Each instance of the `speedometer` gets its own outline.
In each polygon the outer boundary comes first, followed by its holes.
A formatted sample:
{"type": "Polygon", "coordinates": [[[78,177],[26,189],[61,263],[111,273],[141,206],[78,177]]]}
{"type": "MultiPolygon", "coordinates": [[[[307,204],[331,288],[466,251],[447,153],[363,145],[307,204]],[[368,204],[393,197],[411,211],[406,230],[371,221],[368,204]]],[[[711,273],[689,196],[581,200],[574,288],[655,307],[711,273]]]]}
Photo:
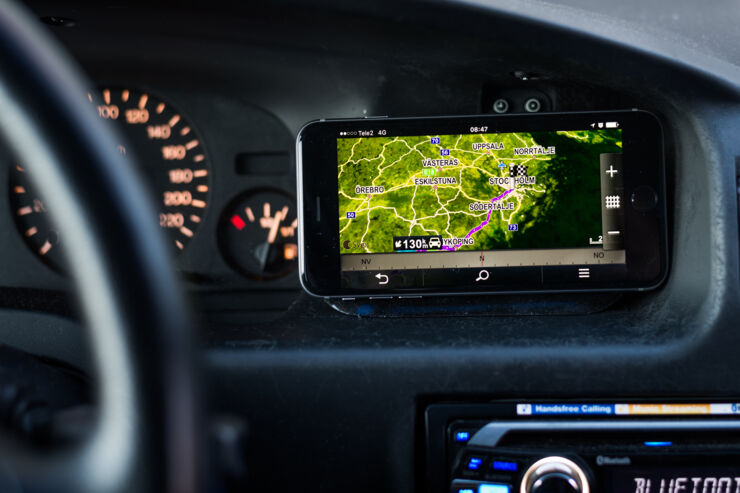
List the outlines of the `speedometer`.
{"type": "MultiPolygon", "coordinates": [[[[97,92],[88,94],[89,101],[94,104],[99,118],[119,124],[131,149],[119,144],[119,151],[125,155],[134,154],[143,167],[142,171],[155,193],[155,202],[158,208],[160,226],[168,231],[169,236],[176,251],[182,251],[194,235],[201,222],[208,203],[210,191],[210,165],[200,137],[192,124],[176,109],[158,97],[146,91],[124,88],[105,88],[97,92]]],[[[36,194],[30,182],[25,178],[22,167],[16,166],[11,169],[10,191],[11,205],[19,231],[31,249],[47,263],[59,269],[59,258],[55,247],[64,241],[49,222],[42,198],[36,194]]]]}
{"type": "MultiPolygon", "coordinates": [[[[182,251],[201,222],[209,197],[209,167],[202,143],[193,126],[173,107],[147,92],[129,89],[113,89],[105,88],[98,94],[88,94],[89,99],[96,107],[98,115],[104,119],[114,120],[120,123],[133,150],[145,168],[144,172],[150,179],[157,196],[160,226],[168,230],[177,249],[182,251]]],[[[127,149],[122,148],[120,152],[127,153],[127,149]]]]}

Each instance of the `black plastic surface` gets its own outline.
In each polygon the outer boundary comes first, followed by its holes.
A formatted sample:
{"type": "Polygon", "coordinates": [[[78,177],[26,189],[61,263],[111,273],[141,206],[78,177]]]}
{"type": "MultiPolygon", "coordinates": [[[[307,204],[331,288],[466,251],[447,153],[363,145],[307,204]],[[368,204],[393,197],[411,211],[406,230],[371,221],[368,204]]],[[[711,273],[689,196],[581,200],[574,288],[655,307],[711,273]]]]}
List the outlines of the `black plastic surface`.
{"type": "MultiPolygon", "coordinates": [[[[189,93],[208,89],[234,107],[239,100],[267,109],[294,134],[304,122],[321,117],[390,116],[474,113],[480,111],[487,88],[511,87],[546,91],[560,111],[641,107],[660,115],[673,139],[666,144],[671,275],[660,291],[623,297],[609,309],[588,315],[508,317],[466,316],[366,319],[339,314],[318,300],[302,296],[287,310],[273,310],[268,323],[253,309],[267,307],[274,296],[259,287],[197,296],[194,303],[219,308],[203,316],[211,409],[245,416],[249,424],[249,486],[256,491],[284,490],[300,481],[301,491],[425,491],[422,411],[428,403],[453,400],[464,402],[506,397],[723,396],[740,395],[737,217],[734,162],[740,151],[738,44],[711,28],[713,18],[736,26],[735,10],[659,2],[631,2],[586,11],[549,2],[494,2],[488,5],[452,4],[358,3],[262,6],[131,3],[125,6],[99,2],[33,2],[38,14],[75,18],[76,27],[52,28],[93,77],[189,93]],[[688,37],[681,32],[691,13],[702,14],[688,37]],[[537,80],[524,81],[511,75],[518,70],[537,75],[537,80]]],[[[11,219],[0,211],[0,281],[13,288],[31,279],[38,286],[63,290],[65,284],[33,259],[10,226],[11,219]]],[[[16,318],[15,335],[28,323],[40,348],[63,351],[67,360],[79,358],[68,343],[71,324],[60,330],[54,318],[32,323],[16,318]]],[[[221,123],[238,122],[231,113],[210,112],[207,98],[197,122],[211,148],[229,145],[212,134],[221,123]]],[[[215,167],[235,166],[231,157],[215,167]]],[[[544,296],[542,305],[556,301],[544,296]]]]}

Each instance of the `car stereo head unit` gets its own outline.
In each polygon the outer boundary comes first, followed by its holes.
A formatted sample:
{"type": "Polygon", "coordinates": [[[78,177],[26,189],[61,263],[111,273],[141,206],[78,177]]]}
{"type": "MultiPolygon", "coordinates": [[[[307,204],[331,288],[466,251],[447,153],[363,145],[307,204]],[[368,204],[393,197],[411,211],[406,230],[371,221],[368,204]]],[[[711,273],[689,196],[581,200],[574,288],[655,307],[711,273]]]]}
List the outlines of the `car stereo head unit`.
{"type": "Polygon", "coordinates": [[[655,116],[641,111],[589,113],[317,121],[304,126],[297,139],[299,194],[299,265],[303,285],[311,294],[340,297],[530,291],[645,289],[657,286],[666,275],[667,261],[662,130],[655,116]]]}
{"type": "Polygon", "coordinates": [[[497,418],[486,420],[470,416],[472,405],[461,411],[460,405],[432,406],[427,411],[430,492],[443,493],[738,493],[740,486],[740,405],[731,403],[700,404],[690,403],[668,404],[536,403],[518,405],[515,414],[511,405],[500,404],[497,418]]]}

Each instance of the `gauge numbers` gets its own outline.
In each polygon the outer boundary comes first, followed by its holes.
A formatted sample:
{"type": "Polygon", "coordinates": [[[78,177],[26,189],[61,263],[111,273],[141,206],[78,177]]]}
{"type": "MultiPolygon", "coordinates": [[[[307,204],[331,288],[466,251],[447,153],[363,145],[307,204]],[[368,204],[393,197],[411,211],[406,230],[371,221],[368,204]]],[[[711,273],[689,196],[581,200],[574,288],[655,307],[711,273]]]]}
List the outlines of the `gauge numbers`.
{"type": "MultiPolygon", "coordinates": [[[[146,92],[123,88],[112,89],[104,87],[99,94],[88,93],[89,101],[94,104],[100,118],[117,122],[121,125],[135,155],[144,167],[144,172],[150,179],[151,184],[156,192],[160,226],[168,230],[177,250],[183,250],[194,234],[202,220],[209,196],[209,166],[201,141],[193,127],[178,111],[162,100],[146,92]]],[[[122,147],[120,152],[127,153],[127,149],[122,147]]]]}
{"type": "Polygon", "coordinates": [[[29,248],[47,265],[60,272],[62,263],[61,253],[58,247],[60,236],[58,232],[53,226],[49,218],[44,202],[32,192],[32,185],[24,168],[20,166],[16,166],[11,169],[10,182],[10,194],[11,208],[17,228],[29,248]]]}
{"type": "MultiPolygon", "coordinates": [[[[160,226],[167,231],[176,253],[183,250],[194,235],[202,221],[210,196],[210,166],[201,140],[193,126],[179,111],[158,97],[144,91],[125,88],[106,88],[88,94],[88,99],[95,107],[98,117],[119,126],[131,148],[119,143],[118,150],[125,155],[133,154],[154,194],[160,226]]],[[[22,166],[11,167],[10,188],[10,200],[17,227],[25,242],[45,262],[60,272],[62,260],[57,247],[62,239],[48,218],[42,197],[37,195],[22,166]]]]}

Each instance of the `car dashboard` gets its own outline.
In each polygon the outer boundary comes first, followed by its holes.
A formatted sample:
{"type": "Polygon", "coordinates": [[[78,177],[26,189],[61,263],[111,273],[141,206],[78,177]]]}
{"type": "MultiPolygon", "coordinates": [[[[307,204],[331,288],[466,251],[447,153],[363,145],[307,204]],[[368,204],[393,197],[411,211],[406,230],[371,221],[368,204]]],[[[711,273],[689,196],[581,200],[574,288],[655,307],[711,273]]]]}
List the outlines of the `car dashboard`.
{"type": "MultiPolygon", "coordinates": [[[[692,37],[682,23],[691,7],[682,4],[655,15],[653,23],[631,17],[627,9],[533,2],[525,13],[515,2],[444,2],[352,5],[290,2],[246,5],[217,2],[190,5],[173,2],[32,2],[27,5],[69,51],[95,86],[80,101],[94,106],[103,120],[118,120],[137,157],[152,155],[157,170],[141,169],[142,180],[161,210],[176,269],[191,304],[203,348],[207,416],[214,423],[242,421],[249,430],[238,461],[245,466],[243,484],[260,491],[285,491],[296,477],[306,491],[449,491],[450,476],[440,478],[433,467],[456,469],[428,451],[447,446],[430,438],[430,421],[476,423],[507,414],[496,406],[542,402],[738,402],[738,341],[738,145],[740,59],[716,33],[692,37]],[[664,132],[670,272],[662,286],[647,292],[484,295],[400,300],[323,300],[302,292],[297,273],[295,136],[306,122],[317,119],[496,114],[502,99],[509,113],[525,113],[535,99],[541,112],[641,109],[657,115],[664,132]],[[137,138],[125,128],[136,125],[137,138]]],[[[7,172],[0,172],[0,251],[0,301],[5,343],[88,371],[89,359],[64,266],[50,257],[65,241],[44,218],[43,197],[35,197],[13,158],[4,152],[7,172]]]]}

